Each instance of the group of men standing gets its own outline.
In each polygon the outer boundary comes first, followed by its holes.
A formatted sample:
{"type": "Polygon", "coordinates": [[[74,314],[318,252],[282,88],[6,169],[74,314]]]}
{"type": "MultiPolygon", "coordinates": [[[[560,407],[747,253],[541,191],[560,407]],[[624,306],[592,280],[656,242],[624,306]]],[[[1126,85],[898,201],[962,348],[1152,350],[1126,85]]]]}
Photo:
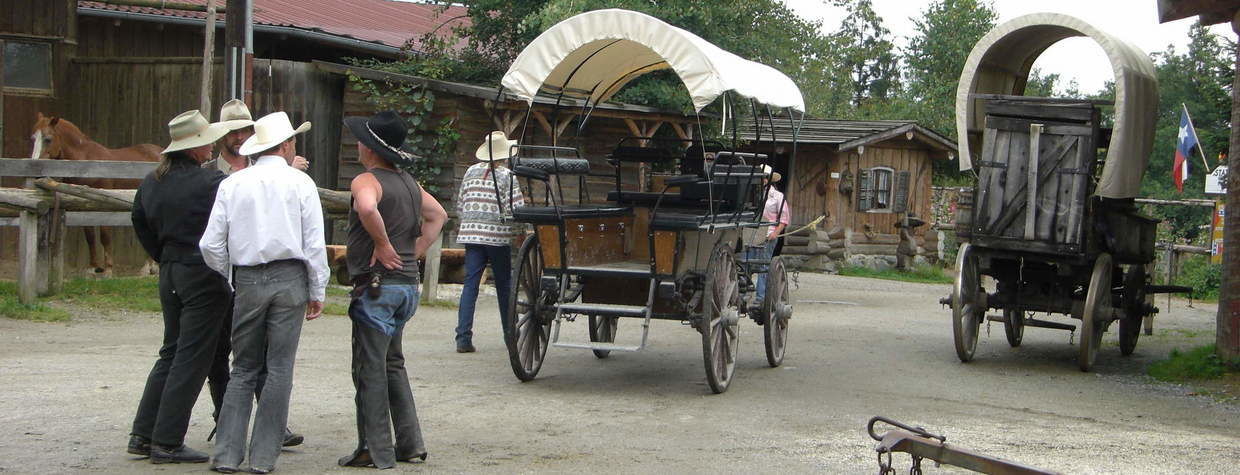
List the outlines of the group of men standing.
{"type": "MultiPolygon", "coordinates": [[[[136,234],[148,254],[160,265],[159,289],[165,329],[159,357],[148,377],[131,432],[127,451],[160,463],[210,462],[213,471],[235,473],[247,461],[251,473],[274,471],[282,446],[301,444],[303,437],[286,428],[294,362],[303,323],[321,315],[329,273],[318,189],[304,170],[309,162],[296,154],[297,136],[311,130],[308,121],[295,128],[283,111],[252,120],[243,102],[233,100],[223,106],[220,122],[211,123],[197,110],[181,113],[169,123],[170,142],[156,171],[145,177],[135,197],[132,218],[136,234]],[[217,439],[211,456],[183,444],[192,408],[208,378],[215,407],[217,439]],[[213,159],[211,152],[217,141],[224,146],[221,155],[213,159]],[[250,416],[256,399],[252,432],[250,416]]],[[[352,181],[353,204],[349,214],[347,262],[355,287],[348,313],[352,321],[353,377],[356,393],[359,447],[339,461],[340,465],[385,467],[427,457],[400,348],[403,328],[417,308],[418,258],[430,245],[448,217],[438,202],[398,165],[411,165],[416,158],[402,147],[408,130],[397,114],[385,112],[369,118],[350,117],[344,123],[357,139],[359,159],[367,170],[352,181]]]]}

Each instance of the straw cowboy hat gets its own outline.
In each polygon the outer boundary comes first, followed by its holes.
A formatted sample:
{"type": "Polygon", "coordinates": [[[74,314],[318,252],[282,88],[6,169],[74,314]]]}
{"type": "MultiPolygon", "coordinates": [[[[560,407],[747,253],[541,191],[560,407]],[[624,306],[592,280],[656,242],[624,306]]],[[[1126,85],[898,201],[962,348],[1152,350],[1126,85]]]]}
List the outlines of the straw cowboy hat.
{"type": "Polygon", "coordinates": [[[172,141],[161,153],[165,154],[171,152],[190,149],[213,143],[228,133],[228,129],[224,125],[217,123],[209,123],[205,117],[197,110],[191,110],[182,113],[173,118],[168,124],[169,132],[172,141]]]}
{"type": "Polygon", "coordinates": [[[503,131],[493,131],[484,139],[484,143],[476,150],[475,157],[480,161],[487,162],[497,160],[501,160],[510,158],[512,153],[512,147],[518,145],[518,141],[508,139],[503,131]]]}
{"type": "Polygon", "coordinates": [[[398,166],[411,166],[419,157],[409,152],[405,146],[405,142],[408,130],[405,121],[392,111],[383,111],[371,117],[348,117],[344,119],[344,124],[361,143],[387,161],[398,166]]]}
{"type": "Polygon", "coordinates": [[[250,111],[244,102],[239,99],[234,99],[224,103],[220,110],[219,123],[224,125],[230,131],[252,126],[254,123],[250,111]]]}
{"type": "Polygon", "coordinates": [[[770,176],[769,181],[771,183],[776,183],[782,180],[782,176],[779,172],[775,172],[769,165],[762,165],[762,169],[764,173],[770,176]]]}
{"type": "Polygon", "coordinates": [[[253,125],[255,133],[244,142],[239,149],[239,155],[253,155],[270,149],[282,143],[295,135],[303,133],[311,129],[311,122],[304,122],[294,130],[287,114],[281,111],[269,114],[255,121],[253,125]]]}

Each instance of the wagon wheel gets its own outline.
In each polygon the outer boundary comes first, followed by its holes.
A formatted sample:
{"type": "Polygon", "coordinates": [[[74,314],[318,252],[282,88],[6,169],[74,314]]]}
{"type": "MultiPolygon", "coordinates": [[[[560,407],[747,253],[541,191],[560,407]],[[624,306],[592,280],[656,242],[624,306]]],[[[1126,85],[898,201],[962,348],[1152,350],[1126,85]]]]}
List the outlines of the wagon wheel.
{"type": "Polygon", "coordinates": [[[1078,358],[1078,365],[1082,371],[1090,371],[1096,359],[1097,353],[1102,341],[1102,337],[1111,318],[1112,288],[1112,260],[1110,254],[1103,253],[1098,256],[1092,272],[1085,301],[1081,327],[1081,341],[1078,358]]]}
{"type": "Polygon", "coordinates": [[[721,241],[713,249],[709,259],[705,279],[699,324],[699,330],[702,335],[704,364],[708,383],[714,393],[721,393],[727,390],[734,372],[739,338],[739,321],[740,315],[737,267],[732,249],[721,241]]]}
{"type": "Polygon", "coordinates": [[[1132,265],[1124,275],[1123,307],[1127,316],[1119,321],[1119,335],[1121,354],[1125,356],[1131,355],[1135,349],[1141,331],[1143,320],[1146,314],[1145,305],[1146,295],[1145,288],[1148,279],[1144,266],[1138,265],[1132,265]]]}
{"type": "MultiPolygon", "coordinates": [[[[591,342],[595,342],[614,343],[618,325],[619,317],[609,317],[589,315],[589,336],[591,342]]],[[[611,350],[592,350],[595,356],[601,359],[609,356],[611,350]]]]}
{"type": "Polygon", "coordinates": [[[786,268],[781,257],[776,257],[771,260],[767,276],[767,287],[763,302],[764,324],[764,340],[768,364],[772,367],[778,367],[782,363],[786,347],[786,340],[789,320],[792,313],[792,306],[786,268]]]}
{"type": "Polygon", "coordinates": [[[1021,309],[1013,308],[1011,309],[1004,309],[1004,325],[1006,337],[1011,347],[1019,347],[1023,338],[1025,312],[1021,309]]]}
{"type": "Polygon", "coordinates": [[[973,358],[978,338],[978,331],[986,309],[985,292],[982,286],[978,266],[978,260],[971,245],[966,243],[959,249],[957,261],[957,273],[951,297],[954,339],[956,353],[962,362],[968,362],[973,358]]]}
{"type": "Polygon", "coordinates": [[[512,368],[517,378],[523,381],[529,381],[535,378],[541,367],[547,350],[553,314],[550,310],[554,297],[543,291],[540,285],[543,274],[543,268],[540,249],[537,237],[531,237],[523,243],[519,253],[519,263],[515,270],[513,278],[514,284],[510,291],[508,318],[504,321],[505,339],[512,368]]]}

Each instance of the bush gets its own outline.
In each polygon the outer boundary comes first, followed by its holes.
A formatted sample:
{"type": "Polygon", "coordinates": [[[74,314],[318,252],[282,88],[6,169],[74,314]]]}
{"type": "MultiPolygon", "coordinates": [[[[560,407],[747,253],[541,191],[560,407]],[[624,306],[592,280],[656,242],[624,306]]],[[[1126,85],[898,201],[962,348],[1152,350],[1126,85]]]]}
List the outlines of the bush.
{"type": "Polygon", "coordinates": [[[1217,301],[1222,281],[1222,265],[1210,263],[1209,256],[1193,256],[1183,260],[1178,274],[1174,280],[1174,284],[1193,287],[1193,296],[1199,299],[1217,301]]]}

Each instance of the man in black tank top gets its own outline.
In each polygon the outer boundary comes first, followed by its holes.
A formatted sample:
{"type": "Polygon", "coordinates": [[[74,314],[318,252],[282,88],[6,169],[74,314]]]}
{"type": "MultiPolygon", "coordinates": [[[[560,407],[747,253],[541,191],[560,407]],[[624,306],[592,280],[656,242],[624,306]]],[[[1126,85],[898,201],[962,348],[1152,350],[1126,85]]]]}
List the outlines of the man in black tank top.
{"type": "Polygon", "coordinates": [[[408,174],[397,167],[412,165],[417,157],[402,149],[407,130],[403,120],[393,112],[386,111],[369,118],[347,117],[344,123],[356,138],[359,160],[367,170],[352,180],[353,205],[350,211],[346,257],[349,275],[355,286],[349,312],[352,323],[352,377],[355,386],[359,443],[354,452],[338,460],[341,466],[373,466],[377,468],[392,468],[397,461],[425,460],[427,453],[423,440],[401,348],[403,328],[416,310],[419,299],[417,258],[424,254],[448,219],[443,207],[408,174]]]}

